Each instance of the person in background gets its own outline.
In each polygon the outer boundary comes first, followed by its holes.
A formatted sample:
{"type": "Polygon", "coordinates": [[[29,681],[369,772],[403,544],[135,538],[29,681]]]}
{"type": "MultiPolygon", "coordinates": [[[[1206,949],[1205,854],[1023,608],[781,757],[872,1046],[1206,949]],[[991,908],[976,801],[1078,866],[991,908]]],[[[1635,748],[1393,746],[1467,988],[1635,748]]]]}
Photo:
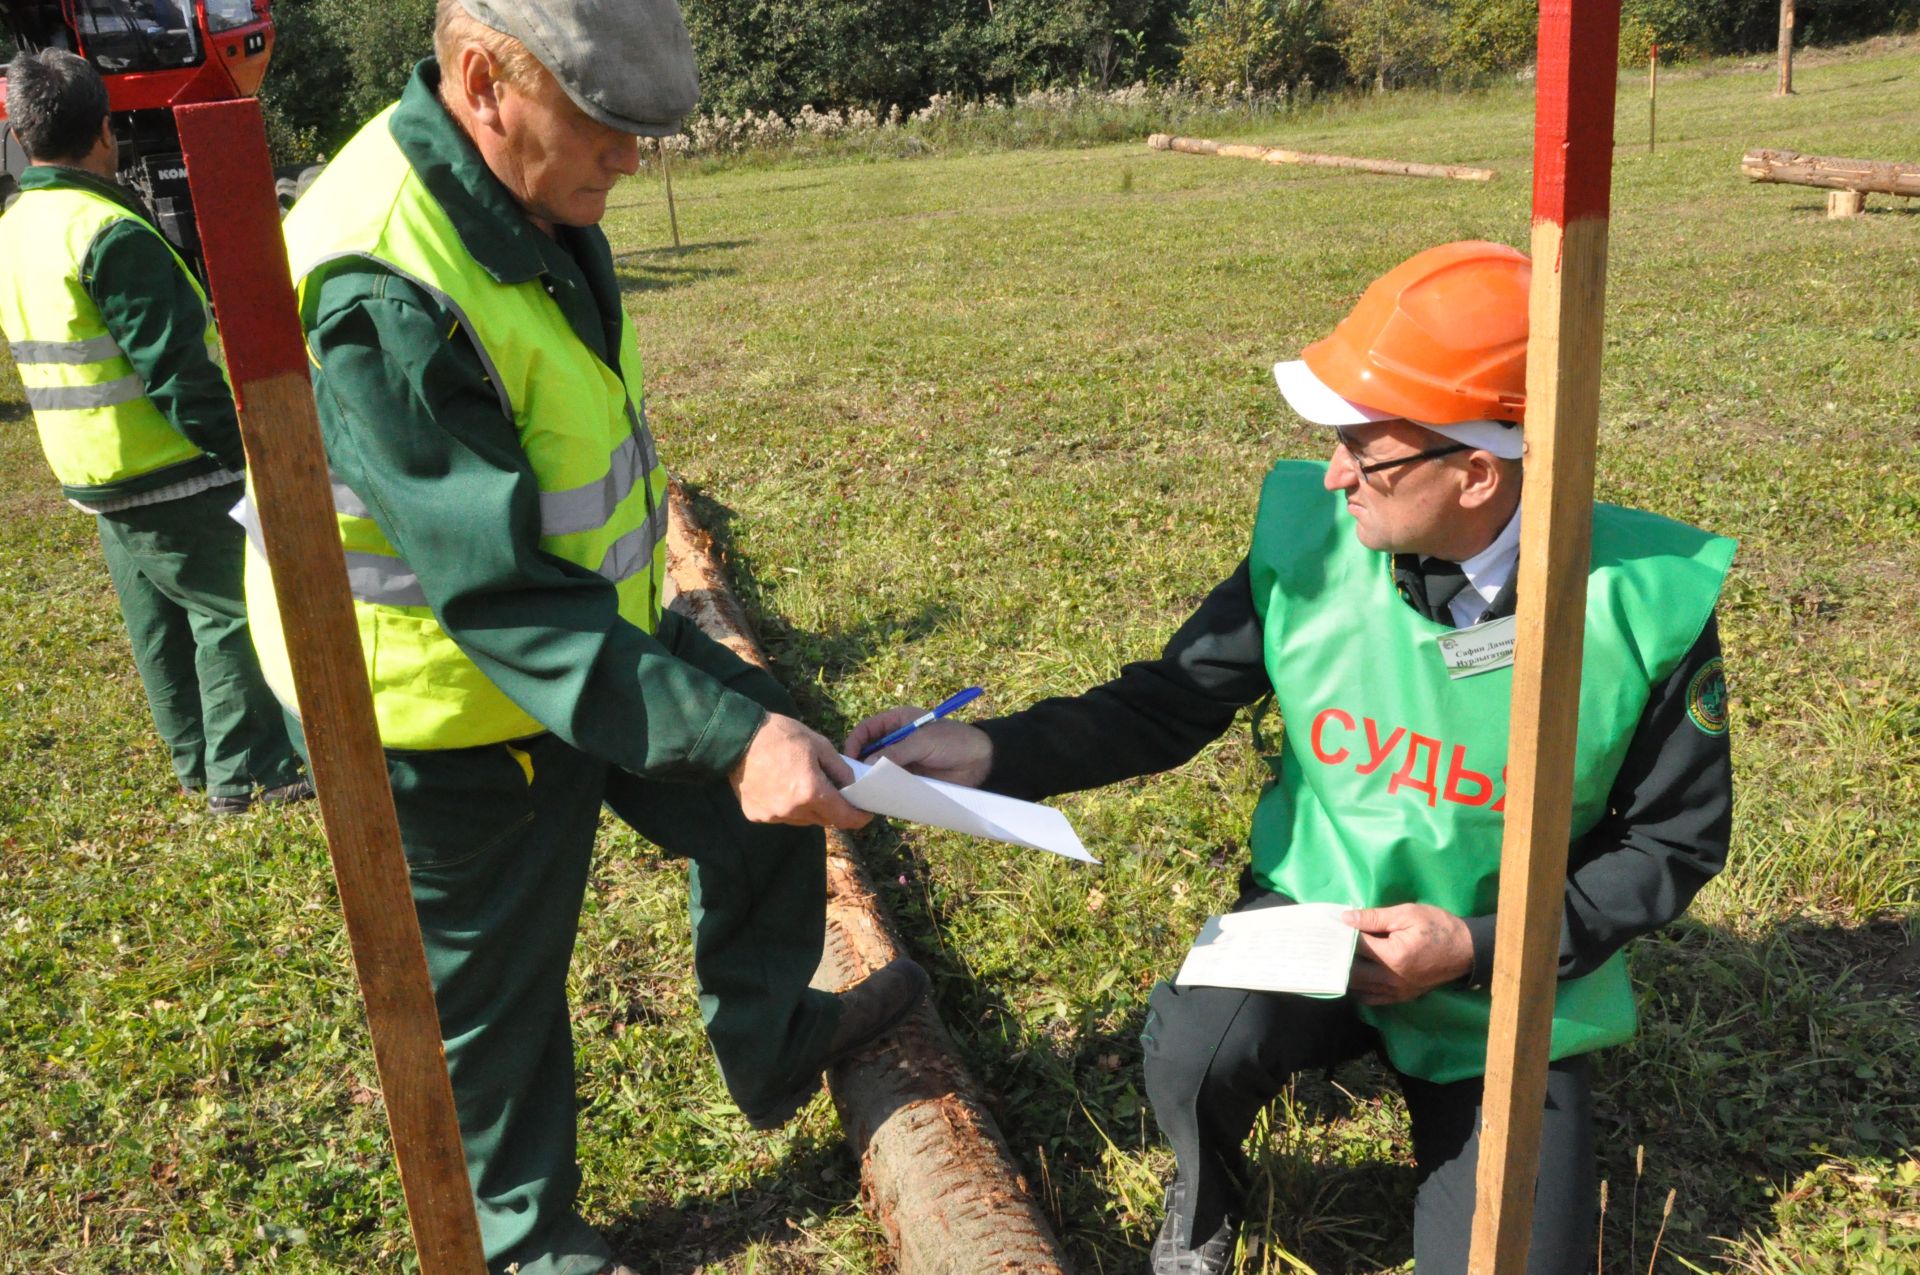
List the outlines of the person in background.
{"type": "Polygon", "coordinates": [[[204,792],[211,812],[244,814],[256,799],[279,804],[313,796],[278,706],[262,678],[250,640],[243,593],[244,536],[227,512],[238,498],[246,457],[207,299],[189,269],[115,178],[117,159],[105,85],[90,65],[71,52],[50,50],[16,54],[6,71],[9,122],[30,159],[17,201],[0,219],[0,318],[50,465],[71,505],[93,515],[153,717],[183,791],[204,792]]]}

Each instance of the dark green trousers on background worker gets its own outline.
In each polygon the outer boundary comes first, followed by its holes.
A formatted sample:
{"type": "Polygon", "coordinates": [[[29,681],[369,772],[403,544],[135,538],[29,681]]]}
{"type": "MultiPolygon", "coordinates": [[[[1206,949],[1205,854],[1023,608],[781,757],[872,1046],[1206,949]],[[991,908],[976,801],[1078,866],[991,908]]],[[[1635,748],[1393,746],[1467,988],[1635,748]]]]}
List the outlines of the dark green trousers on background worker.
{"type": "Polygon", "coordinates": [[[263,680],[251,641],[242,591],[244,532],[227,514],[241,488],[229,484],[184,497],[96,516],[100,539],[156,727],[169,751],[177,778],[184,789],[205,789],[210,797],[250,797],[256,784],[270,790],[296,781],[301,773],[300,760],[287,736],[280,707],[263,680]]]}
{"type": "MultiPolygon", "coordinates": [[[[387,759],[489,1265],[498,1271],[517,1261],[521,1275],[594,1275],[611,1257],[607,1244],[573,1212],[578,1183],[573,1057],[566,983],[602,803],[666,853],[689,860],[690,916],[701,1014],[725,1083],[754,1124],[778,1124],[814,1087],[840,1009],[831,994],[808,989],[824,944],[825,842],[819,829],[748,824],[726,782],[681,783],[636,777],[577,750],[551,734],[511,743],[455,750],[388,751],[387,759]]],[[[779,683],[684,623],[661,630],[678,655],[777,712],[793,712],[779,683]]]]}

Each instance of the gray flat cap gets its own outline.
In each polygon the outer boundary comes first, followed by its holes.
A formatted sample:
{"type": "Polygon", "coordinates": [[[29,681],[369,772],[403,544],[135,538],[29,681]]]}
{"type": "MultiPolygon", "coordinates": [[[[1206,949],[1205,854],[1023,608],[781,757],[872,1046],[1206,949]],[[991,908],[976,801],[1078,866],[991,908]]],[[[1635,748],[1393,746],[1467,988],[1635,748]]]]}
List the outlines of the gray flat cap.
{"type": "Polygon", "coordinates": [[[519,40],[584,112],[609,127],[646,137],[675,134],[698,100],[697,74],[691,41],[676,0],[461,0],[462,6],[483,25],[519,40]]]}

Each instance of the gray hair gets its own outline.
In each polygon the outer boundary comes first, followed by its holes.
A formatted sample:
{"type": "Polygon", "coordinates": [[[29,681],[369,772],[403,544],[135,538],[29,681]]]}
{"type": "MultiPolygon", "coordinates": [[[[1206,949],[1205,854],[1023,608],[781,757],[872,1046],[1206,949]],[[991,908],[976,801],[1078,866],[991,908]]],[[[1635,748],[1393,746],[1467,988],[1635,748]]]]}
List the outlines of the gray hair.
{"type": "Polygon", "coordinates": [[[434,52],[444,78],[456,72],[455,62],[460,50],[470,46],[478,46],[488,53],[499,68],[500,78],[509,85],[524,91],[536,82],[543,68],[521,41],[484,24],[472,15],[459,0],[438,0],[434,32],[434,52]]]}
{"type": "Polygon", "coordinates": [[[77,161],[86,157],[93,149],[109,110],[108,94],[103,80],[91,65],[71,51],[50,49],[17,53],[6,66],[6,109],[12,129],[30,158],[37,162],[77,161]]]}

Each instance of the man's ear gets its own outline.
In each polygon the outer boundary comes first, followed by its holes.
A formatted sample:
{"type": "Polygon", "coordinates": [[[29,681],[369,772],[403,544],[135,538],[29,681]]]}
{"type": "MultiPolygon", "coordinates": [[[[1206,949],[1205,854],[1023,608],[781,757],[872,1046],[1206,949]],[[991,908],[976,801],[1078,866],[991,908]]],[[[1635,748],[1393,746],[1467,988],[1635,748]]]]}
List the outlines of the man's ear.
{"type": "Polygon", "coordinates": [[[500,120],[500,92],[502,85],[499,69],[490,53],[477,45],[468,45],[460,51],[456,68],[456,89],[470,118],[479,126],[498,131],[503,127],[500,120]]]}
{"type": "Polygon", "coordinates": [[[1476,449],[1467,455],[1464,470],[1465,475],[1460,495],[1460,503],[1463,508],[1480,508],[1491,502],[1497,494],[1505,489],[1507,476],[1501,462],[1489,452],[1476,449]]]}

